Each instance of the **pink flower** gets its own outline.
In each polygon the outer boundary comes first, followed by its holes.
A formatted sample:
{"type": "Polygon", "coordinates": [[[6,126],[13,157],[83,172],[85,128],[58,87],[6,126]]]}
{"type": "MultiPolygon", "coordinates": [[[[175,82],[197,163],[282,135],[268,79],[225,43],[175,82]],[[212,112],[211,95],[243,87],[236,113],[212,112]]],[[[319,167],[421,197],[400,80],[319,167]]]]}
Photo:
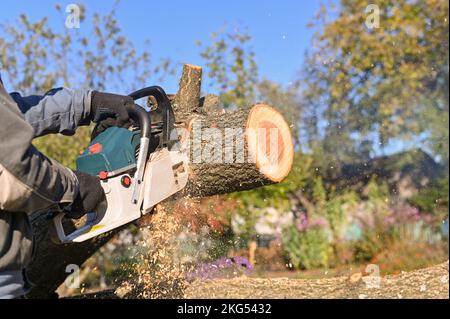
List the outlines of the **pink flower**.
{"type": "Polygon", "coordinates": [[[311,221],[309,225],[311,227],[323,227],[327,225],[328,223],[326,219],[322,217],[318,217],[311,221]]]}
{"type": "Polygon", "coordinates": [[[306,230],[308,227],[308,219],[305,213],[303,212],[302,211],[299,215],[298,220],[296,226],[297,230],[301,232],[302,231],[306,230]]]}
{"type": "Polygon", "coordinates": [[[328,222],[325,218],[321,217],[318,217],[310,220],[306,214],[302,212],[299,216],[298,219],[296,226],[297,230],[301,232],[312,228],[318,228],[326,226],[328,222]]]}

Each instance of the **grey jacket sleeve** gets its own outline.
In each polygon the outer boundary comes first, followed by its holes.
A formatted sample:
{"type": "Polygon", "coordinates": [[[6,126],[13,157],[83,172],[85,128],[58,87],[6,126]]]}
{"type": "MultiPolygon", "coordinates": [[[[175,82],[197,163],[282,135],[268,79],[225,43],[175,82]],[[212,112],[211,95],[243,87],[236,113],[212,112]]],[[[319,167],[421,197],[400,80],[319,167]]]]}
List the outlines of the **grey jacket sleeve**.
{"type": "MultiPolygon", "coordinates": [[[[82,119],[83,115],[74,110],[72,103],[68,103],[68,114],[60,114],[53,118],[57,124],[53,124],[44,116],[43,121],[32,121],[34,126],[29,124],[20,110],[5,90],[0,81],[0,211],[21,212],[27,213],[51,207],[59,203],[72,203],[78,192],[78,181],[72,171],[57,162],[46,157],[31,144],[32,139],[37,135],[58,130],[69,132],[73,129],[75,124],[82,119]]],[[[44,103],[42,109],[45,115],[49,104],[44,103]]]]}
{"type": "Polygon", "coordinates": [[[45,135],[51,133],[60,133],[66,135],[73,135],[77,127],[83,125],[89,125],[90,121],[89,116],[91,108],[91,91],[87,90],[73,90],[65,88],[60,88],[51,90],[42,96],[35,95],[24,97],[16,92],[10,94],[18,106],[20,110],[24,115],[25,120],[31,125],[34,131],[34,137],[45,135]]]}

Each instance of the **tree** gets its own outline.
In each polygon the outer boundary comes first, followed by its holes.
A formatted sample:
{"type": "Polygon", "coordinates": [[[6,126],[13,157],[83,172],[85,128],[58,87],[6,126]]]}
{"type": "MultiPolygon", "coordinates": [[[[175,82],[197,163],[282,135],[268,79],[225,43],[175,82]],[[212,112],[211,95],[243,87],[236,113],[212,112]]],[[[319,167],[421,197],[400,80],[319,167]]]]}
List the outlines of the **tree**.
{"type": "Polygon", "coordinates": [[[399,0],[394,2],[386,0],[377,2],[380,13],[380,23],[378,28],[366,23],[376,12],[366,12],[367,1],[357,0],[341,0],[334,13],[323,7],[311,25],[316,31],[313,41],[313,47],[307,54],[302,78],[305,105],[304,120],[308,133],[311,149],[322,147],[329,161],[350,161],[359,156],[358,145],[364,140],[363,152],[367,154],[369,140],[373,149],[383,149],[390,140],[416,137],[421,134],[427,136],[426,143],[447,162],[448,160],[448,67],[448,1],[434,0],[418,1],[399,0]]]}
{"type": "Polygon", "coordinates": [[[227,108],[232,105],[239,106],[248,105],[254,102],[255,96],[256,86],[258,79],[258,71],[255,59],[255,54],[249,43],[251,36],[237,31],[233,32],[220,31],[211,33],[211,43],[205,47],[201,42],[196,43],[202,48],[201,56],[206,62],[206,66],[208,69],[208,77],[211,78],[211,85],[219,90],[222,101],[227,108]]]}

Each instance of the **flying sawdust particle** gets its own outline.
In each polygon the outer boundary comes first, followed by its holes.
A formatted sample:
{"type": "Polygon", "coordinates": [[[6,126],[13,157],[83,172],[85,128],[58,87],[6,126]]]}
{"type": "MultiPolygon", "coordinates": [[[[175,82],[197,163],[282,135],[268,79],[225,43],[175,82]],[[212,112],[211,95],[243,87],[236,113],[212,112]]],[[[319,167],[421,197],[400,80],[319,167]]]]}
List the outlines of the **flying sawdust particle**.
{"type": "Polygon", "coordinates": [[[137,243],[142,247],[148,248],[139,253],[134,262],[125,269],[129,272],[129,278],[119,284],[115,291],[116,295],[121,298],[132,299],[160,299],[183,298],[187,283],[184,274],[186,270],[184,265],[180,263],[174,258],[176,247],[176,237],[179,233],[180,227],[180,223],[159,204],[156,209],[156,213],[152,215],[150,225],[142,228],[143,236],[142,242],[137,243]]]}

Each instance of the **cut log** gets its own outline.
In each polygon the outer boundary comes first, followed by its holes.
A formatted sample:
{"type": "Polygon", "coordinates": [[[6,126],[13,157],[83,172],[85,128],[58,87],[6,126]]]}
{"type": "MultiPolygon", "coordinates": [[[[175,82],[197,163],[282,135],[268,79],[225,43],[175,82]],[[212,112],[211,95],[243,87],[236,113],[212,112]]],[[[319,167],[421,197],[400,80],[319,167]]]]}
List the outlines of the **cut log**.
{"type": "Polygon", "coordinates": [[[291,169],[294,154],[291,133],[288,125],[281,114],[267,104],[256,104],[253,108],[211,115],[197,116],[191,120],[188,126],[190,149],[190,178],[183,194],[195,197],[202,197],[252,189],[265,185],[279,182],[285,178],[291,169]]]}

